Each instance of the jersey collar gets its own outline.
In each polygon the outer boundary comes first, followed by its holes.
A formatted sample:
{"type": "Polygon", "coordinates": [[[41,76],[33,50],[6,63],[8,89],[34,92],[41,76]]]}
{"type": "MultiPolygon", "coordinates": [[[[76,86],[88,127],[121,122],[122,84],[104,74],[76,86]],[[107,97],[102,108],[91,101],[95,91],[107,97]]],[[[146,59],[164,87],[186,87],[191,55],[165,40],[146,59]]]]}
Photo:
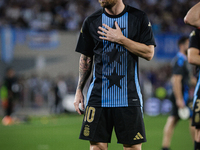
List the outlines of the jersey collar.
{"type": "Polygon", "coordinates": [[[120,14],[116,15],[112,15],[108,14],[105,10],[105,8],[103,8],[103,13],[110,18],[118,18],[122,16],[127,12],[128,6],[126,4],[124,9],[120,14]]]}

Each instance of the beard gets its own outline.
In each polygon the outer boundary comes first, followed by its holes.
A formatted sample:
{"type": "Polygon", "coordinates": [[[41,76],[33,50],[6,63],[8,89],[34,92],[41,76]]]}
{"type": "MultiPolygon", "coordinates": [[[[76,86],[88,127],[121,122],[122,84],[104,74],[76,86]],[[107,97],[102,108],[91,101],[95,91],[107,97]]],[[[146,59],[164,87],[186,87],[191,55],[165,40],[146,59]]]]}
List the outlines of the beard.
{"type": "Polygon", "coordinates": [[[99,0],[100,5],[104,8],[111,9],[117,2],[117,0],[99,0]]]}

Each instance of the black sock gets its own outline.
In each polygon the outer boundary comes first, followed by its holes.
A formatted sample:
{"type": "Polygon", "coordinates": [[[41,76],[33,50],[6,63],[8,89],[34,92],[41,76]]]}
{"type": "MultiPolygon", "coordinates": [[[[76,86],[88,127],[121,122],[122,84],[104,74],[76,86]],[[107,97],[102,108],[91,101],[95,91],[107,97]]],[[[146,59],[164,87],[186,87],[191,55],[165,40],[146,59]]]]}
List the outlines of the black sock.
{"type": "Polygon", "coordinates": [[[193,150],[200,150],[200,143],[195,141],[195,149],[193,150]]]}

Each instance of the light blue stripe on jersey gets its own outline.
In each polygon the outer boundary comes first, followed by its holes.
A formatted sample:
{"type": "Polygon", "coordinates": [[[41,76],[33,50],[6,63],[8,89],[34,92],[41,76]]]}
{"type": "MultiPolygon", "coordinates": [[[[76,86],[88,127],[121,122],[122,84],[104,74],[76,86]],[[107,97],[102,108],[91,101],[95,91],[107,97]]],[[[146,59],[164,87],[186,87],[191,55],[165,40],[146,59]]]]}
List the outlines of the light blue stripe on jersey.
{"type": "Polygon", "coordinates": [[[143,107],[143,103],[141,91],[139,83],[138,74],[138,66],[136,61],[135,63],[135,78],[136,88],[140,101],[141,107],[143,107]]]}
{"type": "MultiPolygon", "coordinates": [[[[102,107],[127,107],[128,105],[127,76],[127,50],[123,47],[121,45],[104,40],[103,41],[103,47],[102,60],[103,64],[102,71],[102,101],[101,103],[102,107]],[[120,80],[120,84],[121,88],[119,87],[115,84],[110,87],[109,88],[110,83],[108,78],[105,77],[110,76],[114,73],[115,70],[118,76],[122,76],[124,77],[120,80]],[[105,53],[111,52],[115,48],[115,44],[118,52],[125,52],[120,56],[120,60],[116,61],[110,62],[110,57],[105,53]]],[[[104,14],[102,14],[102,25],[103,23],[113,28],[115,20],[117,22],[120,28],[125,28],[122,32],[127,38],[128,34],[128,13],[125,13],[124,15],[118,18],[110,18],[108,17],[104,14]]]]}
{"type": "Polygon", "coordinates": [[[193,108],[196,101],[198,96],[197,93],[200,87],[200,72],[199,70],[199,75],[197,84],[196,85],[194,93],[193,106],[193,108]]]}
{"type": "Polygon", "coordinates": [[[86,107],[88,105],[89,99],[91,95],[92,90],[94,86],[94,83],[96,79],[95,74],[95,66],[94,64],[93,73],[93,80],[89,87],[87,94],[87,100],[86,107]]]}

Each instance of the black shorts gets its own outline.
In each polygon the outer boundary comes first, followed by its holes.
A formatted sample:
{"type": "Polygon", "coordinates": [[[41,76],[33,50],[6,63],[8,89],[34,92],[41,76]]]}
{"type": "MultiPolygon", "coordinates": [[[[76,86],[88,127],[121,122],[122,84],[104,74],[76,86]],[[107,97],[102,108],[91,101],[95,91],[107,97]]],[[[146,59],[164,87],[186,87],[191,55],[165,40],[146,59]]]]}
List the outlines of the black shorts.
{"type": "Polygon", "coordinates": [[[115,131],[118,141],[118,143],[124,144],[133,145],[141,143],[146,142],[146,138],[142,112],[141,107],[120,107],[106,108],[87,106],[83,120],[82,128],[81,131],[79,139],[88,140],[93,142],[97,142],[110,143],[111,139],[112,132],[114,127],[115,131]]]}
{"type": "Polygon", "coordinates": [[[200,77],[199,77],[195,90],[194,94],[194,98],[193,102],[194,100],[193,104],[194,102],[193,107],[193,115],[192,122],[192,126],[196,126],[197,129],[200,129],[200,77]]]}
{"type": "MultiPolygon", "coordinates": [[[[178,111],[178,106],[176,105],[176,101],[174,96],[171,97],[172,105],[171,116],[174,116],[179,118],[178,111]]],[[[194,100],[190,99],[186,102],[186,106],[189,108],[190,112],[190,118],[192,118],[193,114],[193,101],[194,100]]]]}
{"type": "Polygon", "coordinates": [[[197,129],[200,129],[200,96],[195,100],[194,104],[193,113],[192,122],[192,126],[196,126],[197,129]]]}

